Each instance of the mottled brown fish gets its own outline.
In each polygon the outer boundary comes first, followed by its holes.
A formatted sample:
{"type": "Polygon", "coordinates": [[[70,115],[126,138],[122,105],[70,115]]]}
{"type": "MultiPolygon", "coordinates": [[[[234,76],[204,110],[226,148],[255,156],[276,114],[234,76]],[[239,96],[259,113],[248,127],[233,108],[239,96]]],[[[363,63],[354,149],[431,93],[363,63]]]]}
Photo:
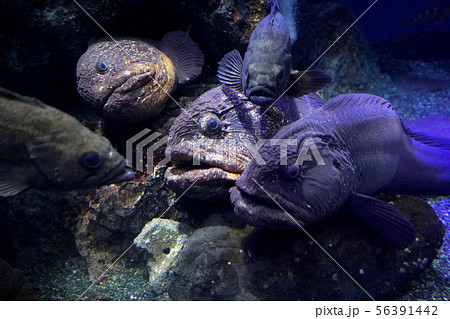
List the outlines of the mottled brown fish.
{"type": "Polygon", "coordinates": [[[187,111],[180,114],[173,123],[169,132],[169,138],[166,152],[174,165],[168,168],[165,174],[166,182],[170,188],[179,193],[189,189],[185,196],[205,200],[213,200],[219,198],[226,198],[228,194],[228,189],[233,186],[235,181],[252,157],[246,144],[254,145],[263,133],[257,125],[253,126],[244,125],[243,117],[251,124],[258,121],[259,117],[258,107],[246,99],[244,95],[222,85],[206,92],[193,102],[187,111]]]}
{"type": "Polygon", "coordinates": [[[77,66],[77,85],[79,94],[93,105],[102,113],[105,120],[110,122],[131,124],[144,121],[153,118],[162,111],[169,97],[176,88],[177,84],[183,84],[197,77],[201,72],[204,59],[200,49],[185,32],[175,31],[165,35],[160,44],[153,42],[136,39],[120,39],[116,42],[110,39],[101,40],[92,44],[79,60],[77,66]]]}
{"type": "MultiPolygon", "coordinates": [[[[167,185],[178,193],[182,193],[189,189],[185,196],[205,200],[212,200],[228,197],[228,192],[257,151],[257,143],[271,131],[268,118],[267,123],[261,122],[260,107],[248,100],[244,94],[223,85],[206,92],[193,102],[187,111],[180,114],[170,128],[166,153],[172,159],[173,166],[168,168],[165,175],[167,185]]],[[[322,100],[314,94],[310,94],[294,99],[284,96],[276,104],[282,111],[286,118],[281,123],[289,123],[305,116],[323,104],[322,100]]]]}
{"type": "Polygon", "coordinates": [[[0,87],[0,196],[5,197],[14,195],[28,188],[32,188],[48,190],[67,190],[91,188],[109,184],[125,182],[133,179],[134,175],[132,171],[126,168],[126,160],[115,150],[107,139],[96,134],[85,127],[73,117],[36,99],[24,97],[0,87]]]}

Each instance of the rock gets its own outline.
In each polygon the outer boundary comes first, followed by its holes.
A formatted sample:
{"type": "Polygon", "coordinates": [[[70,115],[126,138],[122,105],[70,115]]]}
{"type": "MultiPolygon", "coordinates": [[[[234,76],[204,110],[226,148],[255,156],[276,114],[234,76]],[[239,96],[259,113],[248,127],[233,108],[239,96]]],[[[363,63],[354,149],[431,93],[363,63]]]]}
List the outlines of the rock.
{"type": "Polygon", "coordinates": [[[0,301],[13,301],[36,300],[32,294],[31,288],[29,283],[22,271],[13,268],[7,263],[4,260],[0,259],[0,301]]]}
{"type": "MultiPolygon", "coordinates": [[[[249,227],[242,229],[234,229],[224,226],[213,226],[198,229],[188,241],[180,256],[179,262],[174,267],[169,292],[171,298],[177,300],[235,300],[255,298],[265,300],[369,300],[368,296],[301,230],[262,230],[249,227]]],[[[391,299],[409,287],[411,281],[418,278],[434,259],[441,244],[445,229],[430,206],[421,199],[408,196],[393,199],[393,204],[413,223],[418,232],[416,242],[409,248],[402,251],[396,251],[391,248],[370,229],[359,221],[343,213],[338,213],[330,218],[307,229],[308,233],[372,296],[377,300],[391,299]]]]}
{"type": "MultiPolygon", "coordinates": [[[[81,255],[85,257],[87,262],[89,273],[92,280],[98,279],[108,267],[132,244],[133,240],[147,221],[160,216],[169,205],[169,194],[163,190],[157,180],[148,180],[143,176],[140,181],[124,184],[119,186],[113,185],[104,186],[96,190],[86,192],[86,199],[89,203],[89,207],[82,213],[82,217],[77,225],[76,238],[77,247],[81,255]]],[[[113,267],[117,270],[132,266],[133,261],[144,259],[143,264],[145,264],[145,256],[141,251],[134,248],[113,267]]],[[[104,281],[110,274],[104,274],[104,281]]]]}
{"type": "Polygon", "coordinates": [[[189,15],[194,22],[199,25],[197,36],[202,47],[207,47],[208,53],[204,55],[215,64],[222,58],[224,54],[234,49],[242,50],[245,49],[254,27],[264,18],[266,1],[254,0],[249,1],[239,0],[212,1],[206,0],[169,0],[164,2],[167,7],[178,12],[182,12],[189,15]],[[204,30],[209,30],[209,32],[204,32],[204,30]]]}
{"type": "Polygon", "coordinates": [[[18,265],[23,268],[36,264],[54,261],[62,257],[72,257],[77,255],[74,233],[80,212],[88,207],[88,202],[79,197],[77,192],[65,192],[39,191],[31,189],[12,197],[0,199],[0,211],[2,218],[0,225],[0,257],[15,266],[18,265]]]}
{"type": "Polygon", "coordinates": [[[179,203],[174,193],[164,187],[163,172],[159,171],[154,175],[143,175],[132,182],[118,186],[112,185],[102,187],[97,190],[88,191],[85,196],[90,206],[83,212],[75,234],[78,251],[86,259],[91,280],[106,280],[110,274],[104,272],[127,250],[127,254],[114,265],[114,270],[119,272],[123,269],[134,268],[137,273],[145,273],[147,255],[140,249],[132,247],[134,238],[139,234],[146,223],[153,219],[162,217],[188,223],[192,226],[198,226],[204,219],[207,214],[208,208],[198,211],[196,215],[189,214],[189,209],[184,208],[183,201],[179,203]]]}
{"type": "Polygon", "coordinates": [[[173,277],[170,283],[169,290],[170,297],[175,300],[253,300],[257,298],[247,292],[248,289],[247,270],[245,266],[245,253],[242,249],[242,237],[247,233],[249,229],[236,231],[226,226],[209,226],[197,230],[188,241],[185,247],[182,251],[178,262],[173,271],[173,277]]]}
{"type": "Polygon", "coordinates": [[[144,249],[150,254],[147,263],[150,284],[156,294],[162,294],[167,291],[167,286],[170,276],[170,269],[177,261],[180,251],[184,246],[187,240],[192,233],[194,229],[185,224],[171,220],[158,218],[154,218],[153,220],[145,225],[141,232],[134,240],[137,247],[144,249]]]}

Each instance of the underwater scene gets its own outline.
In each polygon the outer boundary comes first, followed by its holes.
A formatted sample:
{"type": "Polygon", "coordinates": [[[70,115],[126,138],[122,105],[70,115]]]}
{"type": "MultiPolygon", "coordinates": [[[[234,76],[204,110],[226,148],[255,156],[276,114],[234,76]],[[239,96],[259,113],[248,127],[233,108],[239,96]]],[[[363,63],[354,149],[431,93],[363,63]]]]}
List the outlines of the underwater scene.
{"type": "Polygon", "coordinates": [[[197,300],[449,300],[450,294],[450,10],[449,0],[408,1],[396,0],[171,0],[159,1],[129,0],[55,0],[18,1],[2,0],[0,8],[0,300],[138,300],[142,301],[197,300]]]}

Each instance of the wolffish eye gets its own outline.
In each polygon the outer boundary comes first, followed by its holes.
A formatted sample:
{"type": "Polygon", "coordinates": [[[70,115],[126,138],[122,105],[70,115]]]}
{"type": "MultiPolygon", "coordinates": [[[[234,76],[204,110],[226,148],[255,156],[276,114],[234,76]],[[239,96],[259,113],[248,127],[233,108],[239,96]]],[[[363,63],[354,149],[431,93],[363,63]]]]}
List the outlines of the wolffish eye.
{"type": "Polygon", "coordinates": [[[90,170],[99,168],[102,164],[102,161],[98,153],[94,152],[87,152],[83,154],[81,158],[81,163],[85,168],[90,170]]]}
{"type": "Polygon", "coordinates": [[[203,117],[201,123],[202,130],[209,133],[214,133],[220,130],[221,128],[221,123],[220,119],[214,114],[210,113],[203,117]]]}
{"type": "Polygon", "coordinates": [[[103,62],[98,62],[96,66],[96,69],[98,73],[103,74],[107,72],[108,68],[107,64],[106,64],[103,62]]]}

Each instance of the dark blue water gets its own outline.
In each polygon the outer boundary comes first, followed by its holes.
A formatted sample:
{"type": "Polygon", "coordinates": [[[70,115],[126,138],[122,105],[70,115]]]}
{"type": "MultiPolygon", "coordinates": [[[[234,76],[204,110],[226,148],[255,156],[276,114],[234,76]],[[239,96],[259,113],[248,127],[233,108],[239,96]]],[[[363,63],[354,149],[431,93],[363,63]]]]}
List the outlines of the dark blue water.
{"type": "MultiPolygon", "coordinates": [[[[378,0],[376,4],[369,10],[359,22],[367,38],[372,41],[377,42],[385,41],[400,35],[415,32],[427,30],[433,30],[450,31],[450,15],[445,21],[436,23],[429,23],[421,25],[414,24],[408,21],[416,16],[420,13],[428,9],[438,6],[449,5],[449,0],[418,0],[414,1],[396,0],[378,0]]],[[[339,0],[343,3],[351,10],[356,17],[363,13],[374,1],[372,0],[339,0]]]]}

